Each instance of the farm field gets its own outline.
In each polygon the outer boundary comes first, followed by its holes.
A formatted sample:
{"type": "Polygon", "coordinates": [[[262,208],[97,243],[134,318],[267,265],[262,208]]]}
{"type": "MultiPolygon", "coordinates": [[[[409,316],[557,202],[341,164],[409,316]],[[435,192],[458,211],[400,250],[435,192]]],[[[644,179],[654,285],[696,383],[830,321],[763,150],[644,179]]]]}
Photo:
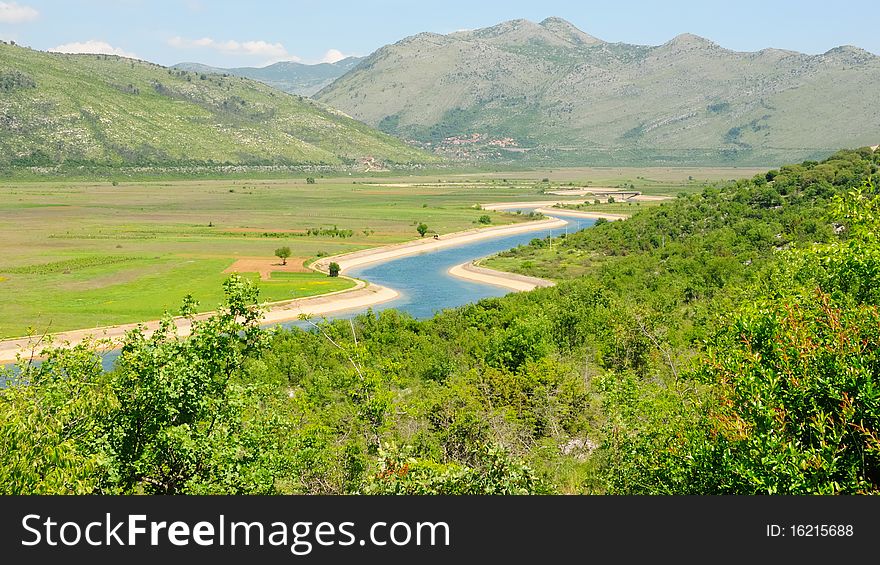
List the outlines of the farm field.
{"type": "Polygon", "coordinates": [[[258,281],[264,301],[279,301],[343,290],[353,284],[347,279],[333,279],[303,267],[315,258],[414,239],[418,223],[426,223],[431,233],[447,233],[482,226],[479,218],[488,215],[493,226],[525,221],[522,216],[479,210],[479,203],[541,199],[544,191],[588,187],[625,188],[658,195],[700,190],[705,182],[752,176],[752,169],[608,169],[596,168],[525,172],[505,172],[411,176],[377,175],[370,177],[318,178],[313,185],[302,179],[260,180],[167,180],[152,182],[5,182],[0,185],[0,338],[149,320],[176,310],[187,293],[199,301],[201,311],[213,310],[222,296],[221,281],[240,267],[243,274],[258,281]],[[290,246],[292,256],[284,268],[274,256],[275,248],[290,246]]]}

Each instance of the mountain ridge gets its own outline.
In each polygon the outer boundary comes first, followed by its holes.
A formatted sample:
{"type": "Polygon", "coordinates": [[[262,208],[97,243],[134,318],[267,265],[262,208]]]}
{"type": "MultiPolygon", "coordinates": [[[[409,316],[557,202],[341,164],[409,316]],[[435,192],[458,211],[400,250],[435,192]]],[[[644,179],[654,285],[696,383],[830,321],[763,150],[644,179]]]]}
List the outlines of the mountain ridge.
{"type": "Polygon", "coordinates": [[[698,35],[683,33],[658,46],[606,42],[585,33],[560,18],[548,18],[539,23],[516,19],[486,28],[443,35],[420,33],[379,49],[313,97],[386,132],[447,155],[472,159],[522,160],[546,164],[619,163],[765,164],[823,157],[841,147],[873,143],[880,126],[875,93],[880,91],[880,58],[858,47],[841,46],[815,56],[771,47],[754,52],[736,52],[698,35]]]}
{"type": "Polygon", "coordinates": [[[0,163],[2,169],[59,165],[113,167],[133,165],[157,166],[178,164],[313,166],[356,168],[360,166],[403,165],[435,162],[439,160],[319,102],[282,92],[247,78],[190,72],[112,55],[52,54],[0,42],[0,163]]]}
{"type": "Polygon", "coordinates": [[[360,57],[348,57],[333,63],[306,64],[290,61],[284,61],[261,67],[238,67],[228,68],[216,67],[195,62],[184,62],[173,65],[172,68],[202,73],[225,74],[253,79],[288,93],[306,96],[311,96],[356,66],[363,59],[360,57]]]}

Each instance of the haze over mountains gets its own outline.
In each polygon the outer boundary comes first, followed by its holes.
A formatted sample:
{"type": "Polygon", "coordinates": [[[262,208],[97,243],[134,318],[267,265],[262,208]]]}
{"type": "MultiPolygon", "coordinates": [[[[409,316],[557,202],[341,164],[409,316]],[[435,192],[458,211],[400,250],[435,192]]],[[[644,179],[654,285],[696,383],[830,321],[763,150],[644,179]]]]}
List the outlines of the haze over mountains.
{"type": "Polygon", "coordinates": [[[263,67],[218,68],[198,63],[187,62],[176,64],[172,68],[180,69],[200,73],[228,74],[252,79],[289,93],[306,96],[311,96],[330,84],[336,79],[352,69],[361,61],[361,57],[349,57],[333,63],[305,64],[294,62],[280,62],[263,67]]]}
{"type": "Polygon", "coordinates": [[[317,99],[375,127],[447,154],[561,164],[686,163],[766,164],[826,156],[838,148],[875,144],[880,136],[880,57],[850,45],[817,56],[776,49],[748,53],[726,50],[709,40],[685,33],[658,47],[605,42],[558,18],[549,18],[539,23],[516,19],[485,29],[448,34],[421,33],[380,49],[316,95],[317,99]]]}
{"type": "Polygon", "coordinates": [[[0,42],[0,166],[98,165],[102,166],[215,164],[250,165],[313,165],[373,168],[375,163],[406,164],[436,162],[437,158],[311,100],[284,93],[247,78],[194,73],[110,55],[71,55],[41,52],[0,42]]]}

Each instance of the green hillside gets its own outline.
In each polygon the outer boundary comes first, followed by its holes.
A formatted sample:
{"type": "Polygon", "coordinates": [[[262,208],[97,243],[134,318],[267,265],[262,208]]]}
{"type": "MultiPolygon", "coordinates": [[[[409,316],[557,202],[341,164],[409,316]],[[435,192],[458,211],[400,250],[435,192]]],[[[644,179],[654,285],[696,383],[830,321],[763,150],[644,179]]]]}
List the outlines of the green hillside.
{"type": "Polygon", "coordinates": [[[442,35],[422,33],[376,51],[356,68],[319,93],[315,98],[387,132],[422,143],[427,148],[467,158],[519,159],[556,164],[685,164],[764,164],[824,157],[840,146],[875,145],[880,134],[880,113],[876,112],[880,82],[880,58],[855,47],[842,47],[814,56],[772,48],[752,53],[730,51],[702,38],[686,33],[656,47],[605,42],[586,34],[560,18],[550,18],[538,24],[524,20],[506,22],[490,28],[442,35]]]}
{"type": "Polygon", "coordinates": [[[293,94],[305,96],[311,96],[330,84],[336,79],[352,69],[360,62],[361,58],[357,57],[348,57],[335,63],[321,63],[311,65],[289,61],[285,61],[262,67],[219,68],[197,63],[188,62],[176,64],[172,68],[200,73],[226,74],[248,78],[262,82],[277,89],[293,94]]]}
{"type": "Polygon", "coordinates": [[[105,55],[70,55],[41,52],[0,43],[0,166],[93,165],[97,166],[207,164],[356,166],[434,162],[438,158],[424,153],[318,103],[274,90],[268,86],[244,78],[203,74],[171,69],[146,62],[105,55]]]}

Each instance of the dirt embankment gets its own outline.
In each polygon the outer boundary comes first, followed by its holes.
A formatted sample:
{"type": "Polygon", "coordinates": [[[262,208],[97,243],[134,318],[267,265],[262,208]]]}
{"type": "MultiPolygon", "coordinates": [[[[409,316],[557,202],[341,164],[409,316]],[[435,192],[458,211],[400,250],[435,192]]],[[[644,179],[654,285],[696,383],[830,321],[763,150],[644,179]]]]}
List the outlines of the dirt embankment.
{"type": "Polygon", "coordinates": [[[566,225],[563,220],[552,218],[546,220],[503,226],[484,228],[479,228],[442,235],[437,239],[429,237],[413,241],[323,258],[313,263],[311,267],[322,272],[328,272],[330,262],[336,262],[340,267],[340,272],[344,272],[348,269],[366,264],[379,262],[482,240],[486,239],[559,227],[566,225]]]}
{"type": "Polygon", "coordinates": [[[517,292],[528,291],[538,288],[554,286],[554,282],[540,278],[499,271],[476,265],[472,261],[451,267],[448,271],[449,274],[466,280],[503,287],[517,292]]]}

